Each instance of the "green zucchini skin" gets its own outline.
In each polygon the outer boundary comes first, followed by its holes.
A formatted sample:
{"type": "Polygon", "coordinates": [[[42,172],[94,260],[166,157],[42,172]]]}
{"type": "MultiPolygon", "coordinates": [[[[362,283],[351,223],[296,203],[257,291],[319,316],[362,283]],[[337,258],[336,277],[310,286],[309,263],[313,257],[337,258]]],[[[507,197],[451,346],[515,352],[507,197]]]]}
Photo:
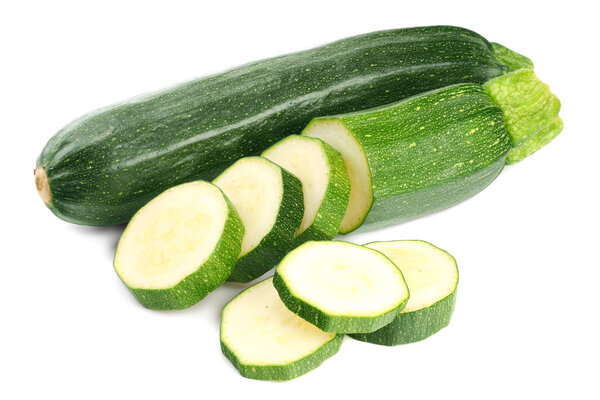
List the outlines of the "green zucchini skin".
{"type": "Polygon", "coordinates": [[[222,340],[221,347],[223,353],[240,373],[244,377],[252,379],[264,380],[281,381],[290,380],[305,374],[321,365],[324,361],[337,353],[342,345],[344,335],[338,334],[330,341],[316,350],[314,353],[306,357],[286,365],[271,365],[267,366],[243,364],[232,352],[222,340]]]}
{"type": "Polygon", "coordinates": [[[326,332],[346,333],[364,333],[373,332],[392,322],[398,316],[400,311],[407,305],[408,298],[393,309],[374,317],[343,316],[337,315],[330,315],[310,304],[302,299],[295,296],[290,290],[283,279],[276,270],[273,279],[273,284],[278,292],[281,299],[288,309],[309,322],[326,332]]]}
{"type": "Polygon", "coordinates": [[[125,281],[119,277],[133,295],[144,307],[155,310],[169,310],[184,309],[194,305],[224,283],[234,267],[241,247],[245,229],[238,214],[229,200],[223,196],[228,205],[229,213],[220,240],[211,255],[199,269],[186,277],[173,287],[164,289],[146,289],[129,287],[125,281]]]}
{"type": "Polygon", "coordinates": [[[389,324],[374,332],[368,333],[350,334],[349,336],[357,340],[387,346],[393,346],[421,341],[429,337],[449,324],[454,308],[456,295],[453,293],[443,299],[428,307],[410,312],[404,313],[399,313],[397,317],[389,324]]]}
{"type": "Polygon", "coordinates": [[[277,217],[272,229],[260,242],[256,247],[246,254],[239,258],[228,279],[229,282],[247,283],[261,276],[275,266],[294,246],[296,233],[300,226],[304,212],[302,185],[299,179],[279,166],[283,187],[283,196],[277,217]]]}
{"type": "Polygon", "coordinates": [[[65,126],[46,144],[36,164],[45,169],[51,196],[45,203],[59,217],[70,222],[87,225],[107,225],[127,222],[140,207],[167,188],[198,179],[211,180],[229,165],[241,157],[257,154],[285,136],[298,133],[314,117],[354,111],[390,103],[421,92],[461,82],[483,83],[503,73],[503,64],[496,59],[491,44],[481,36],[467,29],[448,26],[433,26],[375,32],[349,38],[309,50],[251,63],[222,73],[198,79],[89,113],[65,126]]]}
{"type": "Polygon", "coordinates": [[[502,170],[511,145],[510,138],[506,130],[502,111],[492,100],[481,85],[459,84],[418,95],[391,105],[365,111],[315,119],[308,125],[303,134],[311,135],[311,125],[324,121],[335,120],[341,121],[363,148],[370,171],[373,201],[370,209],[360,229],[373,229],[413,219],[454,205],[476,194],[490,184],[502,170]]]}

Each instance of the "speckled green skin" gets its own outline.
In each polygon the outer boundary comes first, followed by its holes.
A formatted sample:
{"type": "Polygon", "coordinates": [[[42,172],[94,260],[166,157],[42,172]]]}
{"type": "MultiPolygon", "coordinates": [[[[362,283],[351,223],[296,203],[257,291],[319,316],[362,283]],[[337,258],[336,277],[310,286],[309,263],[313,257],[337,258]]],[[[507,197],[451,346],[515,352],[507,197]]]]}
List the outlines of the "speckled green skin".
{"type": "Polygon", "coordinates": [[[306,373],[318,367],[327,359],[336,354],[339,350],[343,341],[343,335],[337,335],[331,340],[311,354],[301,359],[286,365],[271,365],[267,366],[257,365],[247,365],[240,362],[222,340],[221,347],[223,353],[240,373],[243,376],[247,378],[262,380],[281,381],[290,380],[306,373]]]}
{"type": "Polygon", "coordinates": [[[455,301],[455,292],[440,300],[429,307],[405,313],[400,313],[391,323],[376,331],[371,333],[351,334],[352,338],[362,341],[381,345],[392,346],[420,341],[425,339],[434,334],[449,324],[454,309],[455,301]]]}
{"type": "MultiPolygon", "coordinates": [[[[224,196],[228,206],[228,214],[221,237],[211,256],[193,273],[186,277],[173,287],[164,289],[147,289],[128,287],[130,291],[144,307],[157,310],[171,310],[187,308],[197,303],[207,295],[225,282],[236,264],[237,258],[239,254],[244,234],[244,226],[238,214],[229,200],[224,196]]],[[[127,234],[126,228],[122,236],[127,234]]]]}
{"type": "MultiPolygon", "coordinates": [[[[256,247],[241,257],[227,280],[233,282],[246,283],[258,278],[276,265],[294,246],[295,237],[303,217],[304,209],[302,185],[299,179],[285,170],[277,166],[281,172],[281,176],[283,187],[283,192],[279,210],[274,224],[271,230],[259,243],[256,247]]],[[[228,168],[237,168],[235,164],[228,168]]],[[[276,164],[264,159],[271,164],[276,164]]]]}
{"type": "MultiPolygon", "coordinates": [[[[318,211],[312,224],[296,237],[293,247],[297,247],[307,241],[332,240],[337,234],[348,204],[350,192],[350,180],[342,157],[339,152],[329,145],[321,140],[316,138],[304,137],[306,139],[318,142],[326,158],[329,171],[329,182],[318,211]]],[[[268,158],[269,148],[262,155],[268,158]]],[[[280,143],[288,139],[285,137],[280,143]]],[[[275,144],[270,148],[273,148],[279,144],[275,144]]]]}
{"type": "Polygon", "coordinates": [[[370,169],[374,199],[371,208],[360,229],[372,229],[405,221],[449,207],[476,194],[492,182],[502,170],[510,147],[510,139],[506,130],[502,111],[489,97],[481,85],[460,84],[418,95],[394,104],[366,111],[331,117],[318,118],[312,121],[307,128],[322,121],[337,119],[345,125],[364,149],[370,169]]]}
{"type": "MultiPolygon", "coordinates": [[[[338,334],[331,339],[312,353],[300,359],[288,364],[282,365],[251,365],[242,363],[228,346],[221,334],[220,342],[222,351],[242,376],[253,379],[279,381],[289,380],[302,375],[316,368],[329,358],[338,352],[343,342],[343,335],[338,334]]],[[[223,313],[228,305],[236,300],[239,296],[245,292],[244,290],[224,306],[223,313]]],[[[221,321],[221,327],[223,322],[223,317],[221,321]]]]}
{"type": "Polygon", "coordinates": [[[414,94],[460,82],[482,83],[503,73],[503,66],[495,57],[490,43],[478,34],[459,27],[436,26],[375,32],[345,39],[313,49],[252,63],[218,74],[198,79],[89,113],[65,126],[47,143],[36,164],[46,167],[52,198],[47,205],[59,218],[75,223],[89,225],[107,225],[127,222],[140,207],[167,188],[198,179],[210,180],[238,158],[259,153],[285,136],[297,133],[314,117],[359,110],[393,102],[414,94]]]}

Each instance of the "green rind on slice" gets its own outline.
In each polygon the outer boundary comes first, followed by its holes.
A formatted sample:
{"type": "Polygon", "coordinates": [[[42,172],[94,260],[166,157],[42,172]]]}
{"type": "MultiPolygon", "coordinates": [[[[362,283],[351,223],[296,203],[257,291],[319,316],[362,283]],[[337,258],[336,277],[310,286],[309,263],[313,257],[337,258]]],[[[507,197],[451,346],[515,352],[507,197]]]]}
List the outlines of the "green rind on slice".
{"type": "Polygon", "coordinates": [[[503,69],[505,73],[513,71],[519,69],[533,69],[534,67],[533,62],[528,58],[498,43],[491,43],[495,59],[503,65],[503,69]]]}
{"type": "Polygon", "coordinates": [[[559,99],[550,91],[548,85],[539,80],[533,71],[529,69],[520,69],[490,80],[483,85],[485,89],[492,99],[503,111],[507,130],[511,138],[513,148],[523,144],[526,140],[542,130],[555,121],[558,116],[561,106],[559,99]]]}
{"type": "Polygon", "coordinates": [[[304,212],[302,186],[300,180],[274,163],[262,157],[247,157],[239,160],[226,170],[213,181],[220,187],[234,205],[244,223],[246,231],[239,259],[228,280],[235,282],[249,282],[261,276],[278,263],[293,246],[296,233],[300,226],[304,212]]]}
{"type": "Polygon", "coordinates": [[[220,332],[221,348],[224,354],[244,377],[263,380],[289,380],[304,374],[316,368],[324,361],[338,352],[343,340],[343,335],[327,333],[320,330],[289,311],[281,301],[272,283],[273,278],[269,278],[241,292],[223,308],[220,332]]]}
{"type": "Polygon", "coordinates": [[[244,228],[241,220],[233,206],[219,188],[207,182],[197,181],[173,187],[159,195],[136,213],[123,233],[114,258],[114,267],[120,278],[143,306],[152,309],[162,310],[183,309],[195,304],[226,281],[236,263],[244,234],[244,228]]]}
{"type": "Polygon", "coordinates": [[[339,233],[347,233],[360,227],[372,229],[405,221],[446,208],[470,197],[487,187],[503,169],[507,154],[511,147],[502,111],[480,85],[461,84],[421,94],[402,101],[378,108],[336,116],[316,118],[309,123],[301,134],[322,139],[342,154],[351,180],[351,197],[339,233]]]}
{"type": "Polygon", "coordinates": [[[338,232],[347,207],[350,193],[350,180],[342,156],[333,147],[318,139],[304,136],[292,135],[277,143],[265,151],[262,156],[271,160],[300,179],[302,183],[304,198],[304,217],[295,241],[294,247],[311,240],[329,240],[336,236],[338,232]]]}
{"type": "Polygon", "coordinates": [[[513,164],[518,162],[531,155],[549,143],[557,136],[560,134],[564,126],[562,119],[558,116],[553,122],[531,137],[518,147],[511,149],[507,156],[506,163],[509,164],[513,164]]]}
{"type": "Polygon", "coordinates": [[[392,261],[379,252],[362,246],[340,241],[307,242],[289,253],[281,262],[275,272],[273,283],[282,301],[290,310],[312,324],[327,332],[346,333],[372,332],[391,322],[408,301],[409,292],[401,272],[392,261]]]}
{"type": "Polygon", "coordinates": [[[365,245],[381,252],[390,258],[403,272],[411,293],[411,297],[406,306],[391,323],[372,333],[356,334],[350,335],[355,339],[381,345],[392,346],[420,341],[427,338],[448,325],[454,310],[458,273],[455,259],[448,253],[426,242],[420,241],[392,241],[390,242],[375,242],[365,245]]]}

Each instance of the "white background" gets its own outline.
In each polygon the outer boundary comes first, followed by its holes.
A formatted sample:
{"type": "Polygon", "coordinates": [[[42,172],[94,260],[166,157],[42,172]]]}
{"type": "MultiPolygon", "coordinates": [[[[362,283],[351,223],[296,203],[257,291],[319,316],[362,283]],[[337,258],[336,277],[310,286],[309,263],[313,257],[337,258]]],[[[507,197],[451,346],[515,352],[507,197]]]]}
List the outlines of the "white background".
{"type": "Polygon", "coordinates": [[[589,6],[595,2],[438,2],[413,1],[311,2],[177,2],[103,2],[3,2],[0,11],[0,75],[2,246],[0,289],[0,399],[130,399],[225,398],[365,398],[443,399],[526,398],[599,398],[600,355],[599,346],[600,291],[598,166],[599,128],[598,13],[589,6]],[[346,339],[339,353],[313,372],[285,384],[243,379],[220,352],[218,332],[220,309],[241,287],[226,284],[193,308],[176,312],[156,312],[142,308],[119,281],[110,264],[122,227],[94,228],[71,225],[60,220],[45,208],[35,192],[32,172],[37,157],[47,140],[61,127],[86,111],[145,92],[261,58],[308,48],[340,38],[369,31],[432,24],[451,24],[467,27],[530,57],[536,63],[536,72],[562,100],[563,133],[542,151],[505,171],[484,192],[449,210],[387,229],[344,237],[357,243],[395,239],[425,239],[449,251],[457,258],[461,275],[455,314],[449,327],[423,342],[391,348],[371,345],[346,339]]]}

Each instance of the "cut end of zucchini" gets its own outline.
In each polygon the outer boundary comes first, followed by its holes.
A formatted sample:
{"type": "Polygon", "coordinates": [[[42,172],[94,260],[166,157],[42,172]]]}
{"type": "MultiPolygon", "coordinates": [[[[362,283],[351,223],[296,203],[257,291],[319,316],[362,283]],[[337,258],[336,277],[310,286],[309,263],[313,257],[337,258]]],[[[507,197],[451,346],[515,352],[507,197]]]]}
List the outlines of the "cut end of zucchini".
{"type": "Polygon", "coordinates": [[[348,233],[358,228],[366,218],[373,202],[373,196],[370,170],[367,158],[363,148],[346,126],[339,119],[324,118],[312,120],[303,131],[302,135],[319,138],[334,148],[342,155],[351,183],[350,197],[346,211],[340,227],[340,233],[348,233]]]}
{"type": "Polygon", "coordinates": [[[40,197],[47,206],[51,203],[52,195],[50,190],[50,186],[48,178],[46,173],[46,169],[43,165],[37,167],[34,171],[35,182],[38,193],[40,197]]]}
{"type": "Polygon", "coordinates": [[[274,287],[271,277],[244,291],[225,306],[222,313],[221,330],[221,344],[223,352],[243,376],[254,379],[273,380],[288,380],[303,374],[315,368],[328,358],[337,352],[341,344],[342,336],[323,331],[299,317],[286,308],[274,287]]]}
{"type": "Polygon", "coordinates": [[[335,241],[333,242],[308,242],[289,253],[277,267],[274,279],[274,283],[284,304],[293,311],[311,323],[326,331],[339,333],[370,332],[380,328],[391,321],[404,306],[409,296],[409,292],[401,272],[392,261],[379,252],[347,242],[335,241]]]}
{"type": "MultiPolygon", "coordinates": [[[[484,86],[487,92],[493,100],[503,111],[507,130],[511,138],[513,148],[517,148],[525,144],[531,139],[544,130],[548,130],[550,126],[556,123],[561,105],[559,100],[550,90],[547,84],[540,81],[531,69],[520,69],[488,81],[484,86]]],[[[528,145],[528,149],[525,153],[531,154],[545,145],[547,141],[534,139],[528,145]]]]}
{"type": "Polygon", "coordinates": [[[199,181],[176,186],[162,193],[137,212],[128,225],[119,242],[114,261],[114,267],[120,278],[144,306],[155,309],[179,309],[193,305],[225,281],[235,265],[240,248],[244,231],[242,222],[232,206],[219,188],[207,182],[199,181]]]}
{"type": "Polygon", "coordinates": [[[388,257],[402,270],[411,294],[410,298],[406,306],[391,323],[374,332],[352,335],[355,339],[376,344],[391,346],[419,341],[432,335],[449,324],[454,308],[456,290],[458,282],[458,271],[455,259],[448,253],[424,241],[392,241],[370,243],[365,246],[379,251],[388,257]]]}
{"type": "Polygon", "coordinates": [[[253,250],[272,229],[276,221],[283,195],[283,184],[280,168],[266,159],[259,157],[247,157],[239,160],[215,179],[214,183],[223,190],[234,206],[243,221],[246,230],[240,255],[241,257],[253,250]]]}

